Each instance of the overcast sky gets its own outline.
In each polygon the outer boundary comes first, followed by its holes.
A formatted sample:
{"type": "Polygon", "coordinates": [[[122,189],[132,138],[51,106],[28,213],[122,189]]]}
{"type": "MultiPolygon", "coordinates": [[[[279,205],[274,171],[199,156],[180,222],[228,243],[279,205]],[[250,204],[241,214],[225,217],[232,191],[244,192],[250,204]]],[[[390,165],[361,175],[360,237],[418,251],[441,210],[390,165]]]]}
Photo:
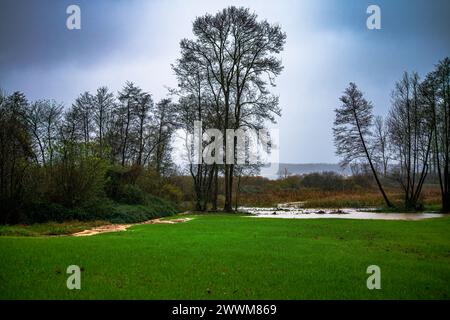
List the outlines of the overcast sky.
{"type": "Polygon", "coordinates": [[[438,61],[450,54],[449,20],[450,1],[443,0],[425,1],[398,0],[382,1],[349,0],[273,1],[251,0],[245,1],[205,0],[127,1],[1,0],[0,6],[0,88],[9,92],[22,90],[30,100],[52,98],[69,106],[80,92],[93,91],[104,84],[114,91],[118,91],[127,79],[153,94],[155,101],[167,95],[167,87],[176,87],[176,81],[170,66],[179,57],[179,40],[192,36],[191,25],[196,16],[215,12],[230,5],[246,6],[257,13],[261,19],[280,24],[287,35],[285,50],[281,55],[285,68],[273,91],[280,95],[282,114],[276,127],[280,130],[280,161],[289,163],[336,162],[331,129],[334,116],[333,109],[339,105],[338,98],[350,81],[356,82],[374,104],[376,114],[385,115],[390,103],[390,93],[395,82],[405,70],[416,70],[422,75],[431,70],[438,61]],[[366,10],[369,4],[378,4],[381,9],[382,30],[368,30],[366,26],[366,10]],[[66,7],[75,3],[81,7],[81,30],[69,31],[66,27],[66,7]]]}

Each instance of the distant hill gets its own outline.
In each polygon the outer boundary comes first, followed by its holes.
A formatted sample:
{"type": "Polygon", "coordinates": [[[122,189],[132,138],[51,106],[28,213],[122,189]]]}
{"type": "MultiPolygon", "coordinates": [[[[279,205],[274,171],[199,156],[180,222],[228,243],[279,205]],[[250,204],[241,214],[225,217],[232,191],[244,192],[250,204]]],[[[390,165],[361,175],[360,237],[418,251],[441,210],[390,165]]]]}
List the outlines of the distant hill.
{"type": "Polygon", "coordinates": [[[280,163],[277,171],[275,165],[275,170],[268,167],[263,167],[261,170],[261,176],[271,179],[277,179],[280,175],[283,176],[287,170],[287,175],[298,175],[311,173],[318,172],[334,172],[345,175],[351,175],[351,171],[350,168],[343,169],[339,164],[320,163],[291,164],[287,163],[280,163]]]}

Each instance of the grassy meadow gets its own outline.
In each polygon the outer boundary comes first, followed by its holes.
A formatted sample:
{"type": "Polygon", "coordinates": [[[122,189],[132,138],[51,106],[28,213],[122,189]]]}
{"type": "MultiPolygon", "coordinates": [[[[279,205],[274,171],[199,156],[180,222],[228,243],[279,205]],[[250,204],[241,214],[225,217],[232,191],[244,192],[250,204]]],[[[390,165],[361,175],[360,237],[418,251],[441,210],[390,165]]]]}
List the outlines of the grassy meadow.
{"type": "Polygon", "coordinates": [[[137,225],[124,232],[107,233],[88,237],[0,236],[0,299],[450,299],[450,217],[416,221],[388,221],[333,219],[268,219],[234,215],[209,214],[192,216],[192,221],[176,224],[137,225]],[[66,268],[74,263],[82,269],[81,290],[68,290],[66,268]],[[367,290],[367,266],[376,264],[381,268],[381,290],[367,290]]]}

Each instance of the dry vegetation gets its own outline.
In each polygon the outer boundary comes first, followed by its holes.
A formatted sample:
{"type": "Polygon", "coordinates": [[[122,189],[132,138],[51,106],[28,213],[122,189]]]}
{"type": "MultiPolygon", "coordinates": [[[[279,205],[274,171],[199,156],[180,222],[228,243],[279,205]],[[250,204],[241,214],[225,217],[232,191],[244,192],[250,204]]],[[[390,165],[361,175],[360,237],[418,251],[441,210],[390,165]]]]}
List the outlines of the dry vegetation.
{"type": "MultiPolygon", "coordinates": [[[[312,175],[308,175],[301,177],[290,177],[286,179],[272,181],[261,178],[248,178],[242,189],[239,197],[240,201],[240,205],[251,206],[275,206],[280,203],[300,201],[306,201],[308,207],[373,207],[380,208],[384,207],[384,202],[382,197],[370,177],[357,177],[345,178],[330,174],[325,174],[326,178],[322,181],[323,184],[312,187],[310,186],[305,186],[305,178],[312,175]],[[331,184],[328,188],[326,183],[331,184]]],[[[437,184],[425,184],[421,201],[425,209],[438,209],[440,204],[441,198],[439,187],[437,184]]],[[[404,196],[401,189],[392,184],[387,189],[387,193],[397,207],[402,206],[404,196]]],[[[313,174],[315,181],[317,181],[317,174],[313,174]]]]}

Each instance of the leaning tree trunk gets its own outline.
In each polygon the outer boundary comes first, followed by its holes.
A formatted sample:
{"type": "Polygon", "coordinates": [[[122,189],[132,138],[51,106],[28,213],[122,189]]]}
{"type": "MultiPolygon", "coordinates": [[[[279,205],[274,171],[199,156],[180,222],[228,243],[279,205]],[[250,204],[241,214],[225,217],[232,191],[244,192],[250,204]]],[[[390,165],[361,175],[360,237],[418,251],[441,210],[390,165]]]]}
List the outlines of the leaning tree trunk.
{"type": "Polygon", "coordinates": [[[380,182],[377,174],[367,149],[364,139],[362,135],[360,126],[356,112],[354,112],[354,116],[356,121],[357,126],[359,135],[363,146],[364,151],[368,160],[370,166],[375,179],[378,187],[381,193],[386,204],[389,208],[392,208],[393,206],[391,202],[389,200],[380,182]]]}

